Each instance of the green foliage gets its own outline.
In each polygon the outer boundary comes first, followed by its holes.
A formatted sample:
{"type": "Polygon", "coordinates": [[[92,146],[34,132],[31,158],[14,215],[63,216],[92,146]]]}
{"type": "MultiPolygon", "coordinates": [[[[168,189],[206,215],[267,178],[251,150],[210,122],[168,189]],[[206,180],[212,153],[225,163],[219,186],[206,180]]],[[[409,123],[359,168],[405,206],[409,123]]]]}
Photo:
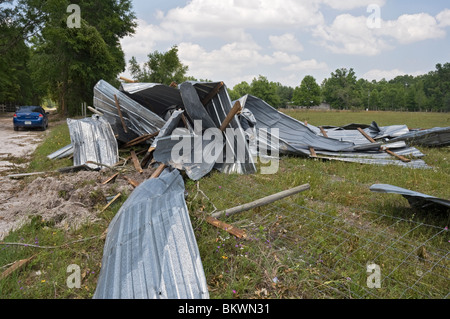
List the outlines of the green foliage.
{"type": "Polygon", "coordinates": [[[189,67],[182,64],[178,56],[178,46],[173,46],[170,50],[164,53],[156,51],[148,55],[148,61],[141,67],[134,56],[129,62],[130,64],[129,69],[134,79],[135,80],[140,82],[159,83],[170,85],[172,82],[181,83],[187,80],[186,75],[189,67]]]}
{"type": "Polygon", "coordinates": [[[302,81],[300,86],[295,88],[293,95],[293,102],[295,105],[311,107],[309,106],[315,106],[320,104],[321,93],[321,89],[313,76],[307,75],[302,81]]]}
{"type": "Polygon", "coordinates": [[[118,83],[116,76],[125,70],[125,59],[120,43],[120,39],[133,33],[136,26],[135,15],[131,11],[131,0],[104,0],[100,1],[60,0],[20,0],[14,9],[0,9],[0,17],[7,17],[12,22],[0,24],[0,50],[8,53],[0,55],[1,65],[0,72],[1,78],[0,101],[15,101],[28,104],[31,99],[37,104],[49,98],[57,102],[60,113],[67,115],[77,115],[82,102],[91,102],[93,97],[93,87],[101,78],[114,84],[118,83]],[[80,5],[81,21],[81,28],[68,28],[67,21],[69,14],[66,9],[70,3],[80,5]],[[29,45],[25,45],[24,39],[28,39],[29,45]]]}

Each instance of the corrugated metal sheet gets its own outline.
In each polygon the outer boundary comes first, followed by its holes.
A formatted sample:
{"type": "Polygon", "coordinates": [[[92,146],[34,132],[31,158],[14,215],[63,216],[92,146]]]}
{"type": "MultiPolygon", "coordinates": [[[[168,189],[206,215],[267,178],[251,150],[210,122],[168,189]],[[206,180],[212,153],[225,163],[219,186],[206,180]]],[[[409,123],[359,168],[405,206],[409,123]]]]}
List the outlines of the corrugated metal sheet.
{"type": "MultiPolygon", "coordinates": [[[[258,130],[265,129],[279,129],[279,136],[280,152],[283,154],[293,154],[309,156],[309,147],[313,147],[316,151],[320,150],[337,152],[344,151],[350,151],[354,149],[355,144],[351,142],[345,142],[332,139],[317,135],[310,127],[295,119],[278,111],[264,101],[251,95],[246,95],[240,99],[241,105],[252,113],[256,119],[256,127],[258,130]]],[[[267,141],[259,141],[262,143],[267,143],[267,141]]]]}
{"type": "Polygon", "coordinates": [[[413,206],[425,208],[429,207],[431,205],[437,205],[441,206],[445,209],[450,209],[450,201],[448,200],[439,198],[414,191],[410,190],[387,184],[375,184],[370,187],[370,190],[374,192],[399,194],[405,197],[409,202],[413,206]]]}
{"type": "Polygon", "coordinates": [[[134,100],[157,115],[164,119],[168,119],[167,113],[182,106],[182,101],[179,89],[161,84],[151,83],[122,83],[120,89],[121,91],[125,93],[134,100]]]}
{"type": "MultiPolygon", "coordinates": [[[[86,162],[90,161],[111,166],[117,163],[119,159],[118,150],[118,145],[112,129],[109,123],[101,117],[97,115],[93,115],[92,117],[79,120],[67,119],[67,123],[69,128],[70,136],[74,152],[74,166],[84,165],[86,162]]],[[[100,168],[98,165],[88,164],[89,167],[95,169],[100,168]]]]}
{"type": "Polygon", "coordinates": [[[48,159],[54,159],[58,158],[59,159],[63,158],[68,157],[73,154],[74,151],[72,143],[52,153],[47,156],[48,159]]]}
{"type": "Polygon", "coordinates": [[[205,299],[209,298],[205,276],[184,196],[185,187],[183,179],[177,170],[170,172],[166,169],[158,179],[149,179],[136,188],[123,205],[109,226],[103,254],[102,266],[96,290],[94,295],[94,299],[205,299]]]}
{"type": "Polygon", "coordinates": [[[411,131],[408,133],[397,137],[391,140],[394,141],[405,141],[412,144],[417,145],[432,147],[442,147],[450,145],[450,127],[441,128],[437,127],[431,129],[415,131],[411,131]]]}
{"type": "Polygon", "coordinates": [[[120,136],[117,138],[125,143],[137,136],[155,133],[161,129],[165,123],[163,119],[148,109],[144,107],[105,81],[100,80],[94,88],[94,107],[105,115],[105,117],[110,123],[115,133],[120,136]],[[135,134],[134,136],[125,133],[122,127],[121,120],[116,106],[115,95],[117,96],[122,115],[127,129],[135,134]]]}

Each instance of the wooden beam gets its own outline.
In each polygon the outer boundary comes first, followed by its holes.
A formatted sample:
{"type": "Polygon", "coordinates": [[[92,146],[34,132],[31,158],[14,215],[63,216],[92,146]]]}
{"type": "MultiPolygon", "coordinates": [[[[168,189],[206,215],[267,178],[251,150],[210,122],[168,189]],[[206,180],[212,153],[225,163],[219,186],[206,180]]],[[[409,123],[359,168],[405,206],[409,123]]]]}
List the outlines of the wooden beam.
{"type": "Polygon", "coordinates": [[[224,215],[229,216],[245,211],[275,202],[284,198],[310,189],[310,184],[306,184],[288,190],[265,197],[249,203],[232,208],[217,212],[211,215],[215,218],[218,218],[224,215]]]}
{"type": "Polygon", "coordinates": [[[92,112],[98,115],[103,116],[103,113],[90,106],[88,106],[88,109],[92,112]]]}
{"type": "Polygon", "coordinates": [[[242,107],[239,101],[237,101],[234,105],[230,112],[228,114],[225,119],[222,123],[220,127],[220,130],[223,132],[237,113],[239,113],[242,109],[242,107]]]}
{"type": "Polygon", "coordinates": [[[136,81],[120,76],[122,77],[119,78],[128,83],[136,83],[136,81]]]}
{"type": "Polygon", "coordinates": [[[166,167],[166,165],[164,164],[160,164],[160,165],[151,176],[150,179],[157,178],[159,177],[162,172],[163,172],[166,167]]]}
{"type": "Polygon", "coordinates": [[[144,142],[152,138],[156,137],[159,133],[159,131],[154,133],[149,134],[145,134],[138,137],[130,141],[129,141],[120,148],[124,149],[122,148],[127,148],[144,142]]]}
{"type": "Polygon", "coordinates": [[[141,162],[141,167],[146,167],[151,157],[153,152],[155,149],[155,147],[151,147],[150,145],[150,147],[147,151],[141,162]]]}
{"type": "Polygon", "coordinates": [[[103,208],[101,212],[103,212],[111,206],[121,195],[121,193],[118,193],[107,205],[103,208]]]}
{"type": "Polygon", "coordinates": [[[24,259],[17,261],[13,264],[10,267],[0,274],[0,280],[5,278],[15,271],[23,267],[29,263],[35,256],[32,256],[32,257],[25,259],[24,259]]]}
{"type": "Polygon", "coordinates": [[[208,223],[225,231],[239,238],[244,238],[244,240],[247,236],[247,234],[242,230],[233,226],[218,220],[216,218],[209,216],[208,215],[205,219],[208,223]]]}
{"type": "Polygon", "coordinates": [[[360,133],[367,139],[372,143],[376,143],[376,141],[371,137],[363,130],[361,128],[357,128],[360,133]]]}
{"type": "Polygon", "coordinates": [[[317,155],[313,147],[309,147],[311,157],[317,157],[317,155]]]}
{"type": "MultiPolygon", "coordinates": [[[[411,162],[411,160],[395,153],[388,149],[384,148],[380,148],[380,150],[384,151],[389,154],[397,158],[406,163],[411,162]]],[[[371,142],[374,143],[376,143],[376,141],[368,135],[365,131],[360,128],[357,130],[371,142]]]]}
{"type": "Polygon", "coordinates": [[[202,104],[205,106],[212,100],[215,95],[217,95],[220,90],[224,85],[224,83],[223,82],[219,82],[213,90],[202,100],[202,104]]]}
{"type": "Polygon", "coordinates": [[[123,118],[123,117],[120,106],[119,101],[116,95],[114,95],[115,101],[116,106],[118,111],[118,114],[120,118],[122,125],[123,128],[125,133],[128,133],[127,126],[126,128],[125,122],[123,118]]]}
{"type": "Polygon", "coordinates": [[[140,183],[126,176],[123,176],[123,180],[124,179],[135,188],[139,186],[140,184],[140,183]]]}
{"type": "Polygon", "coordinates": [[[103,182],[102,181],[102,185],[105,185],[114,180],[119,174],[120,173],[116,173],[113,175],[103,182]]]}
{"type": "Polygon", "coordinates": [[[318,127],[320,128],[321,132],[322,133],[324,137],[328,137],[327,133],[326,132],[323,128],[322,126],[318,127]]]}
{"type": "Polygon", "coordinates": [[[135,168],[141,175],[143,172],[143,170],[138,159],[136,154],[134,150],[131,151],[131,157],[135,168]]]}

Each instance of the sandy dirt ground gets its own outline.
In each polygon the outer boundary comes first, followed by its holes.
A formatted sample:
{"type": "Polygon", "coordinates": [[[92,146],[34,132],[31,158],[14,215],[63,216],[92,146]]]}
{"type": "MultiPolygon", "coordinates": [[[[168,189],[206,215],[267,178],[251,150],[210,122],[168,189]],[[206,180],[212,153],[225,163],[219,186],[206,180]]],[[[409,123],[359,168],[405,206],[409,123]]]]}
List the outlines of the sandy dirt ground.
{"type": "MultiPolygon", "coordinates": [[[[56,227],[75,228],[87,222],[95,222],[98,218],[97,213],[107,204],[107,200],[119,193],[128,195],[134,188],[120,175],[113,182],[103,185],[104,181],[114,173],[107,169],[100,171],[83,171],[76,173],[67,173],[63,174],[53,173],[35,177],[30,179],[12,179],[6,175],[13,173],[17,165],[9,162],[7,158],[18,157],[27,159],[47,135],[49,131],[24,131],[14,132],[12,122],[12,114],[6,117],[3,113],[0,117],[0,241],[11,231],[19,228],[33,216],[39,216],[43,219],[53,222],[56,227]]],[[[141,174],[135,171],[127,172],[126,176],[140,183],[150,176],[154,169],[147,169],[141,174]]]]}

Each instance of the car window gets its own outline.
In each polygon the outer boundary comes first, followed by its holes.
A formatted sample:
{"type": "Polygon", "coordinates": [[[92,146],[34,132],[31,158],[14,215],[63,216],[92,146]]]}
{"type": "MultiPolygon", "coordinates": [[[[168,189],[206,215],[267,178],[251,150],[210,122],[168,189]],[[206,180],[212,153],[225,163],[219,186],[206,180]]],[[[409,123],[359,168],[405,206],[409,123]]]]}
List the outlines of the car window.
{"type": "Polygon", "coordinates": [[[44,113],[43,109],[41,107],[35,106],[24,106],[19,108],[19,112],[35,112],[44,113]]]}

